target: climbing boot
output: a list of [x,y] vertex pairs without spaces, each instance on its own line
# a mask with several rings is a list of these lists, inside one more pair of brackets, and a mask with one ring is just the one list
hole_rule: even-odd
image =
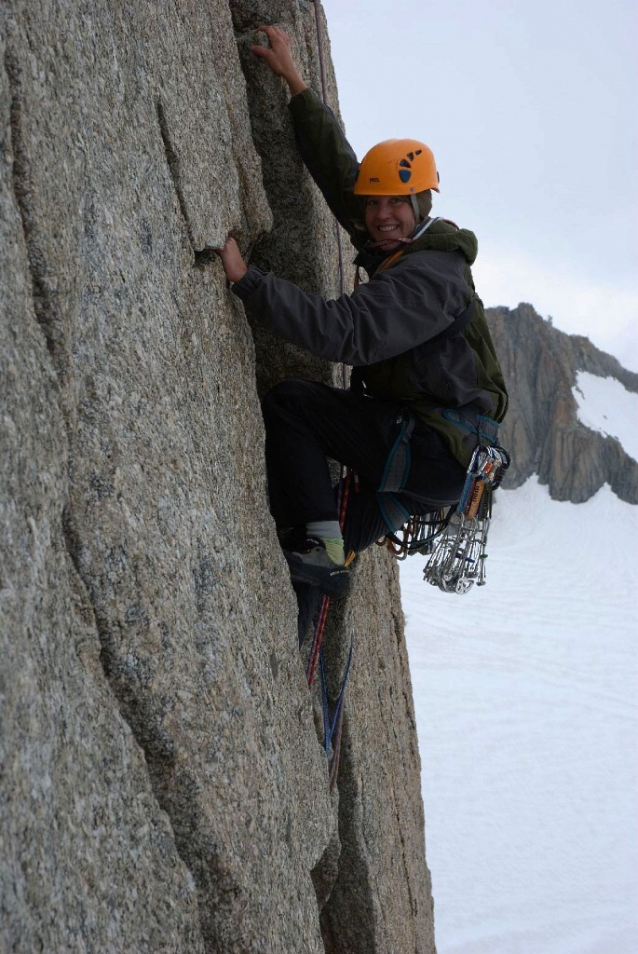
[[321,539],[307,536],[294,539],[292,535],[281,542],[290,569],[292,581],[304,583],[318,587],[325,595],[338,599],[345,597],[348,593],[350,572],[346,566],[333,562],[326,552],[325,544]]

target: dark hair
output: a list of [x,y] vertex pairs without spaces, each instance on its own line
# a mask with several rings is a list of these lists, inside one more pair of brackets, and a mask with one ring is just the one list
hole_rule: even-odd
[[428,189],[416,194],[416,200],[419,210],[422,222],[430,215],[432,207],[432,192]]

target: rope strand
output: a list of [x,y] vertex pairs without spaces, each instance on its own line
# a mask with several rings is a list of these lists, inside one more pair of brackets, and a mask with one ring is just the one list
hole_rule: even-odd
[[[306,671],[308,687],[312,688],[318,662],[320,666],[324,715],[324,743],[327,754],[332,743],[332,753],[329,766],[329,780],[330,792],[334,789],[338,772],[345,689],[352,659],[353,643],[353,634],[344,678],[337,702],[332,722],[329,717],[326,676],[322,648],[322,639],[326,624],[330,602],[328,595],[323,597],[316,624]],[[321,19],[317,0],[312,0],[314,6],[322,101],[327,107],[327,90],[325,64],[322,39]],[[342,465],[339,485],[338,506],[340,527],[343,533],[352,476],[352,472]],[[335,230],[338,254],[339,297],[345,294],[344,263],[344,256],[341,230],[338,222],[335,218]],[[342,364],[342,387],[345,391],[348,386],[348,372],[346,364]]]

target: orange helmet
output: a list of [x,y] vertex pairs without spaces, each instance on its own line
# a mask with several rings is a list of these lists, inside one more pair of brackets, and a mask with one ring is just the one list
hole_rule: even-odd
[[362,161],[354,188],[355,195],[409,195],[432,189],[439,192],[439,178],[433,153],[425,143],[409,139],[391,139],[377,144],[368,151]]

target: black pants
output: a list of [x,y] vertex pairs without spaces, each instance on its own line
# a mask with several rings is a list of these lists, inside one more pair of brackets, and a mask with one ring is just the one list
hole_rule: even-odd
[[327,457],[353,468],[359,478],[359,492],[350,492],[344,535],[346,548],[360,552],[389,530],[400,528],[408,517],[428,512],[457,502],[461,495],[465,479],[465,471],[436,432],[417,422],[410,440],[411,465],[406,485],[401,492],[379,492],[387,460],[399,433],[403,417],[403,405],[313,382],[290,380],[277,385],[264,397],[263,408],[266,431],[266,457],[271,511],[279,529],[293,527],[310,521],[338,519],[337,505]]

